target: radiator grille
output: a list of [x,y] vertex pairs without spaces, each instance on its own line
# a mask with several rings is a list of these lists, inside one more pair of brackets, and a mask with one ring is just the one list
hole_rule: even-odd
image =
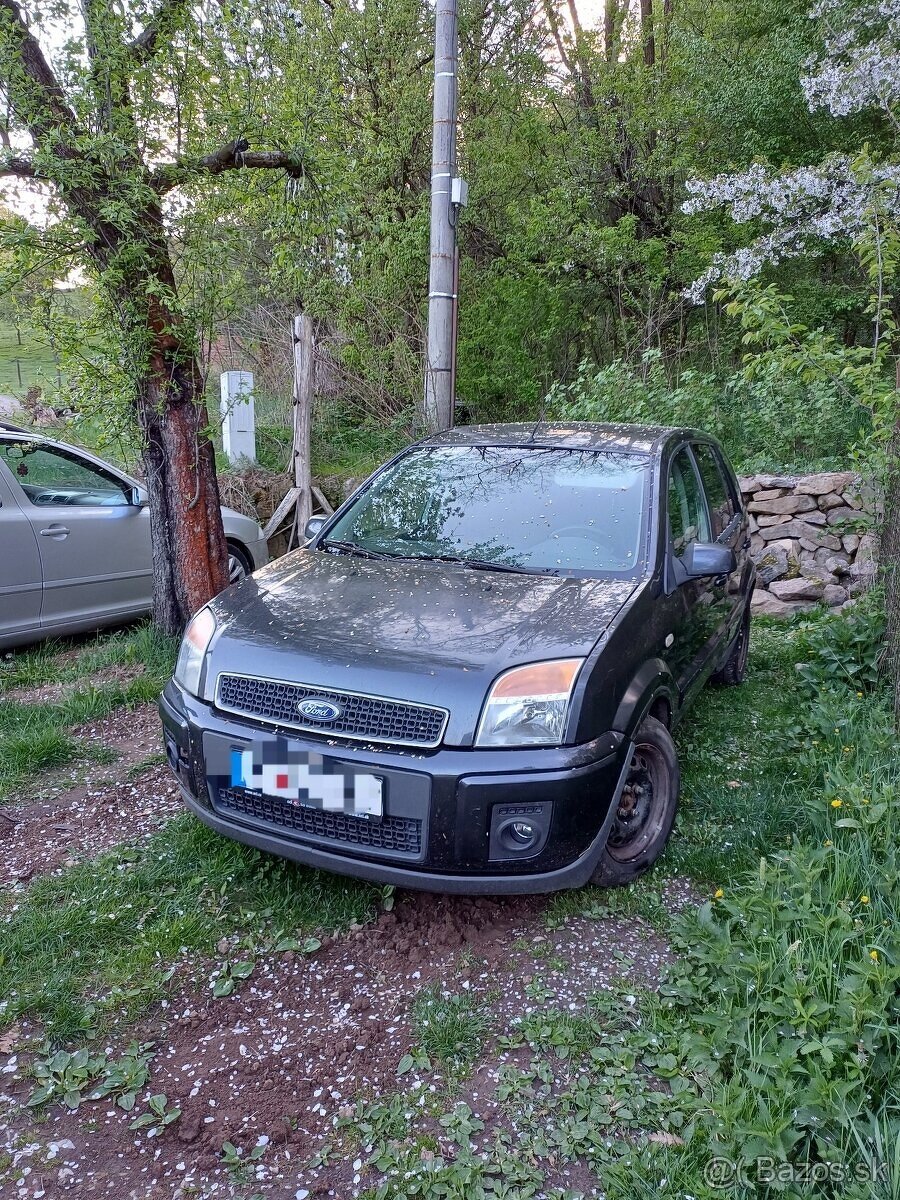
[[[219,676],[216,703],[220,709],[323,735],[333,735],[403,745],[434,747],[440,743],[448,716],[447,710],[396,700],[315,687],[309,685],[223,674]],[[330,721],[305,721],[296,706],[305,699],[324,700],[339,707],[340,714]]]
[[294,805],[280,798],[267,796],[241,788],[219,788],[216,807],[290,832],[346,845],[418,856],[421,851],[422,822],[412,818],[386,815],[379,822],[338,812],[328,812],[304,805]]

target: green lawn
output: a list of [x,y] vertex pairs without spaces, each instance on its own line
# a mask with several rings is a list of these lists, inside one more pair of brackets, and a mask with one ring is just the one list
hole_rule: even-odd
[[52,350],[40,342],[34,332],[26,327],[22,328],[22,345],[18,344],[15,327],[7,322],[0,322],[0,394],[10,394],[23,396],[30,386],[39,386],[43,388],[56,387],[57,379],[57,366]]

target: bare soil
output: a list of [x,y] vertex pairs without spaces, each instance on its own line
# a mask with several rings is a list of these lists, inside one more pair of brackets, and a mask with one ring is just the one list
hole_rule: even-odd
[[[466,1100],[486,1124],[498,1119],[495,1085],[501,1064],[519,1060],[520,1050],[499,1050],[495,1039],[523,1015],[550,1007],[578,1013],[590,996],[627,980],[637,987],[655,987],[673,956],[665,942],[640,918],[572,918],[552,931],[537,919],[548,902],[542,898],[456,898],[404,893],[394,910],[342,937],[331,937],[312,957],[292,952],[260,958],[251,977],[230,997],[214,999],[206,977],[183,982],[154,1017],[133,1033],[139,1041],[154,1041],[157,1051],[146,1096],[162,1091],[183,1115],[158,1138],[127,1129],[133,1117],[105,1101],[84,1104],[76,1114],[54,1105],[41,1125],[20,1118],[29,1089],[14,1055],[0,1059],[0,1079],[9,1079],[7,1099],[21,1114],[10,1130],[10,1155],[19,1168],[32,1167],[18,1196],[40,1198],[95,1196],[173,1198],[191,1195],[254,1196],[285,1200],[308,1196],[353,1197],[368,1184],[361,1161],[336,1157],[316,1166],[311,1164],[357,1098],[387,1097],[399,1089],[414,1097],[442,1089],[441,1071],[397,1077],[398,1062],[416,1043],[409,1010],[421,987],[435,983],[455,994],[470,993],[481,1004],[490,1024],[483,1055],[467,1082]],[[264,1155],[251,1168],[252,1187],[241,1189],[221,1159],[226,1140],[246,1151],[264,1143]],[[561,1170],[559,1186],[576,1187],[580,1170]],[[545,991],[537,1001],[525,989],[537,980]]]
[[90,745],[115,752],[117,758],[110,765],[79,764],[34,781],[40,798],[26,799],[0,807],[0,887],[19,886],[37,876],[66,868],[82,857],[91,857],[116,845],[148,836],[179,811],[178,789],[165,764],[157,764],[135,774],[136,766],[162,751],[157,708],[151,704],[128,710],[119,708],[101,720],[72,729],[72,736]]
[[[495,1084],[502,1063],[523,1061],[524,1051],[499,1047],[496,1039],[528,1013],[554,1008],[577,1014],[598,991],[656,986],[673,955],[663,938],[638,917],[572,917],[551,929],[541,917],[550,901],[541,897],[494,899],[400,893],[394,910],[342,935],[325,936],[313,955],[291,952],[258,956],[252,973],[229,997],[215,998],[209,983],[222,961],[243,956],[225,939],[219,946],[220,961],[183,963],[170,984],[169,998],[107,1053],[116,1054],[131,1039],[155,1045],[149,1086],[139,1095],[135,1112],[125,1113],[110,1100],[87,1101],[74,1113],[54,1103],[38,1116],[24,1107],[33,1085],[27,1077],[28,1050],[16,1028],[0,1037],[0,1197],[39,1200],[104,1196],[122,1200],[181,1200],[189,1197],[282,1200],[327,1196],[350,1200],[372,1182],[355,1150],[317,1157],[334,1141],[336,1121],[351,1114],[357,1099],[384,1099],[401,1090],[413,1106],[441,1095],[448,1083],[437,1062],[431,1072],[397,1074],[398,1062],[421,1038],[410,1016],[416,997],[428,984],[473,997],[488,1021],[482,1050],[465,1083],[465,1099],[489,1129],[501,1119]],[[164,764],[139,766],[162,749],[155,705],[114,714],[73,731],[73,736],[118,753],[114,764],[93,768],[87,781],[71,770],[41,782],[42,798],[0,808],[0,885],[15,892],[36,877],[153,831],[180,810],[177,790]],[[158,1136],[128,1126],[155,1093],[163,1093],[182,1116]],[[560,1166],[554,1184],[594,1196],[596,1182],[583,1165]],[[261,1158],[237,1172],[222,1161],[226,1140],[245,1152],[264,1146]],[[690,884],[676,879],[668,884],[664,900],[674,911],[697,899]],[[439,1126],[431,1122],[441,1148],[453,1153]]]

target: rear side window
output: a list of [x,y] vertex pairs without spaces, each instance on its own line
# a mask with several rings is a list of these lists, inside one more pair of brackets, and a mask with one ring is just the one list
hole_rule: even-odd
[[668,514],[670,538],[673,552],[679,558],[683,555],[688,545],[696,541],[709,541],[710,535],[706,507],[698,478],[687,449],[681,449],[675,457],[670,466],[668,490]]
[[713,538],[718,539],[735,516],[735,505],[731,490],[724,476],[717,456],[709,445],[699,444],[693,448],[708,503]]

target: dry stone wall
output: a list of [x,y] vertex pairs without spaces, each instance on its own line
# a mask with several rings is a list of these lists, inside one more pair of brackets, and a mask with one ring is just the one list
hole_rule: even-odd
[[875,505],[875,493],[852,472],[830,472],[804,476],[759,474],[739,480],[749,514],[751,534],[751,554],[757,566],[757,584],[752,599],[752,612],[782,617],[823,604],[834,609],[848,604],[871,584],[875,571],[876,536],[870,531]]

